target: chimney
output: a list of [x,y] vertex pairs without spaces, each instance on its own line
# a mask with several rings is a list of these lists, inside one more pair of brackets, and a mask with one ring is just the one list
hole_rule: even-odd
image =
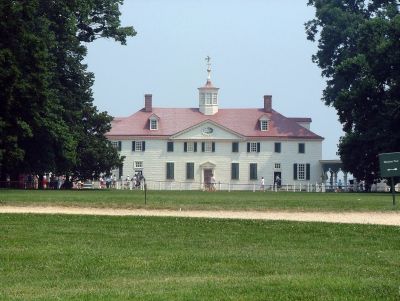
[[152,112],[152,94],[145,94],[145,112]]
[[270,113],[272,112],[272,95],[264,95],[264,111]]

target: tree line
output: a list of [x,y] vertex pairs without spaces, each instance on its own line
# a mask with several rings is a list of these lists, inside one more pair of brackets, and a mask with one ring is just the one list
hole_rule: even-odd
[[380,178],[378,154],[392,152],[400,152],[400,16],[399,12],[400,2],[396,0],[309,0],[307,4],[316,8],[315,18],[305,24],[308,40],[318,41],[318,51],[311,59],[322,69],[322,75],[326,80],[326,87],[323,92],[323,100],[327,106],[333,106],[336,110],[345,134],[340,140],[338,146],[339,154],[345,169],[353,174],[357,179],[364,180],[370,185],[375,179]]
[[59,174],[66,174],[83,179],[95,177],[120,165],[123,161],[104,135],[110,130],[112,118],[105,112],[101,112],[94,106],[92,88],[94,76],[83,62],[87,49],[85,45],[99,38],[111,38],[125,45],[128,37],[136,35],[134,27],[122,27],[120,21],[120,6],[123,0],[60,0],[56,1],[40,0],[2,0],[0,4],[0,163],[0,175],[3,180],[6,175],[16,176],[22,173],[42,174],[49,171]]

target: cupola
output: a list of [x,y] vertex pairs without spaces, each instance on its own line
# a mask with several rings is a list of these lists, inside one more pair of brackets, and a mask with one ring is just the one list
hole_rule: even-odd
[[211,81],[211,62],[210,64],[211,59],[208,55],[206,58],[207,64],[207,70],[208,74],[206,84],[202,87],[198,88],[199,92],[199,111],[205,115],[213,115],[217,113],[218,111],[218,92],[219,88],[214,87]]

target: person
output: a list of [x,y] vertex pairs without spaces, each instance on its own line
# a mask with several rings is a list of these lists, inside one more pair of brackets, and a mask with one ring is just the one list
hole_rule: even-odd
[[130,176],[128,175],[127,174],[126,181],[125,185],[126,189],[129,189],[130,181]]
[[214,191],[216,190],[215,183],[216,185],[216,180],[214,175],[212,173],[210,181],[210,191]]
[[265,180],[263,176],[261,179],[260,186],[260,190],[265,191]]
[[110,175],[109,174],[106,178],[106,187],[107,189],[111,188],[111,184],[112,180]]
[[135,173],[132,179],[133,186],[136,190],[138,181],[138,177],[137,173]]
[[6,187],[9,188],[11,187],[11,179],[9,174],[7,174],[6,179]]
[[47,187],[47,183],[48,183],[46,174],[44,174],[42,180],[43,189],[46,189]]
[[116,184],[117,180],[116,175],[113,175],[112,178],[112,188],[116,188]]
[[34,177],[34,189],[38,189],[39,183],[39,178],[37,174],[35,174]]
[[278,189],[279,187],[280,189],[281,184],[280,180],[281,182],[281,180],[278,174],[275,179],[275,183]]
[[342,183],[341,179],[339,179],[338,184],[338,190],[339,192],[342,191]]

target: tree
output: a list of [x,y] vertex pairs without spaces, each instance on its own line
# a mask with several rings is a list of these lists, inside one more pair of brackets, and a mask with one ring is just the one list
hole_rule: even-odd
[[104,137],[110,126],[111,117],[104,112],[99,112],[93,104],[92,88],[94,76],[82,62],[86,53],[85,43],[93,41],[98,38],[113,38],[122,44],[126,44],[126,38],[136,34],[132,27],[120,27],[119,8],[123,1],[119,0],[101,0],[49,1],[42,0],[20,1],[0,1],[0,102],[0,175],[29,172],[42,173],[46,171],[75,174],[85,178],[96,176],[122,163],[116,151]]
[[318,52],[311,58],[322,70],[322,74],[326,79],[327,85],[323,92],[323,99],[326,105],[332,106],[336,109],[345,134],[339,141],[339,153],[345,170],[353,173],[356,178],[365,180],[369,185],[375,179],[379,177],[379,164],[377,154],[385,152],[395,152],[400,150],[400,25],[399,4],[398,0],[309,0],[308,4],[316,8],[316,17],[305,24],[308,39],[312,41],[318,40]]

